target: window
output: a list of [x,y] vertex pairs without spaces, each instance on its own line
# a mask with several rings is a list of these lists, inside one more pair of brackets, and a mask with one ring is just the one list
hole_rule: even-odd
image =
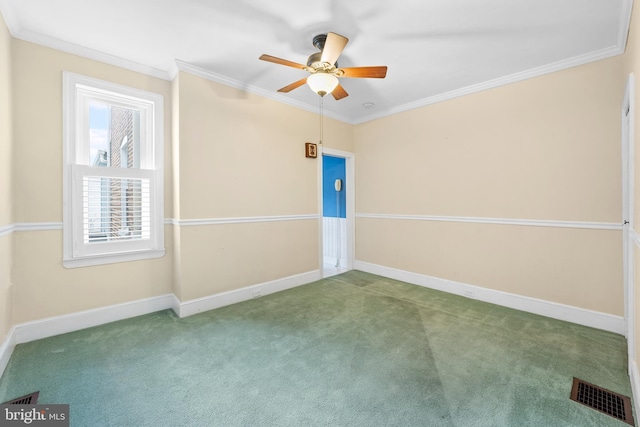
[[163,215],[163,99],[160,95],[66,72],[63,76],[64,152],[64,194],[63,231],[65,268],[159,257],[164,255]]

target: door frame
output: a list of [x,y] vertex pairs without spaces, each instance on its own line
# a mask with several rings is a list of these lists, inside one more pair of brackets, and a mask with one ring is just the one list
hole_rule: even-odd
[[634,166],[635,158],[634,139],[635,95],[635,79],[632,72],[628,77],[621,109],[622,169],[622,180],[623,258],[624,304],[626,329],[625,333],[628,347],[628,357],[630,368],[636,356],[635,343],[635,246],[640,244],[639,236],[634,229]]
[[318,180],[319,186],[318,190],[319,208],[319,264],[322,278],[324,275],[324,254],[323,221],[323,169],[322,154],[345,159],[346,177],[345,187],[346,195],[346,246],[347,252],[345,256],[346,262],[345,268],[349,270],[353,269],[355,257],[355,153],[340,150],[321,146],[319,163],[318,161]]

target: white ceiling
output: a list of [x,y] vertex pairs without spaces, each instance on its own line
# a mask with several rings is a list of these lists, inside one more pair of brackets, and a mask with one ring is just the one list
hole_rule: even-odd
[[[180,69],[317,112],[320,99],[306,85],[286,94],[278,94],[276,90],[305,76],[305,71],[257,60],[264,53],[301,63],[317,49],[311,43],[314,35],[331,31],[351,39],[338,62],[342,67],[384,65],[389,67],[386,79],[340,79],[350,96],[338,102],[328,95],[324,101],[325,115],[353,123],[358,123],[453,97],[623,53],[627,36],[632,0],[403,0],[395,2],[376,0],[270,0],[0,0],[0,10],[13,36],[19,38],[139,71],[170,80]],[[374,103],[373,108],[363,108],[364,103]]]

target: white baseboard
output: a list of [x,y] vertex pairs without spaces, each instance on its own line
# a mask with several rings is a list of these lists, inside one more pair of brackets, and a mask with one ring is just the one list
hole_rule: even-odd
[[457,282],[360,261],[356,261],[354,265],[355,269],[441,291],[499,305],[556,319],[591,327],[624,335],[626,326],[624,318],[617,316],[553,302],[532,298]]
[[165,295],[92,309],[64,315],[46,318],[14,325],[14,336],[15,344],[23,343],[83,329],[154,312],[174,308],[174,297],[172,293]]
[[36,340],[83,329],[154,312],[167,309],[175,309],[179,304],[173,293],[160,296],[134,301],[58,316],[17,324],[12,327],[4,341],[0,346],[0,377],[4,371],[16,345]]
[[[184,302],[182,302],[173,294],[166,295],[93,309],[14,325],[0,347],[0,377],[8,363],[15,345],[150,313],[171,308],[180,318],[307,284],[321,279],[321,272],[316,270],[230,291]],[[356,261],[354,267],[359,270],[454,294],[549,317],[609,331],[624,335],[625,327],[624,319],[620,317],[570,306],[497,291],[466,284],[405,271],[360,261]],[[640,375],[634,362],[630,362],[630,372],[634,396],[640,395],[635,391],[640,391]]]
[[[638,366],[635,361],[631,360],[630,359],[628,368],[632,392],[633,404],[636,412],[640,407],[640,373],[638,369]],[[636,418],[637,420],[637,413]]]
[[640,373],[638,369],[638,366],[635,361],[629,361],[629,372],[632,395],[631,398],[633,402],[634,410],[636,413],[636,421],[637,419],[637,413],[640,403]]
[[5,339],[0,346],[0,377],[1,377],[8,363],[16,344],[14,336],[15,326],[10,329],[10,330]]
[[321,279],[321,274],[319,270],[308,272],[251,286],[182,303],[174,294],[170,294],[134,301],[58,316],[17,324],[12,327],[4,341],[0,345],[0,378],[2,375],[16,345],[32,341],[142,315],[168,309],[172,309],[178,316],[183,317],[288,289],[316,281]]
[[181,318],[244,301],[292,288],[316,281],[321,279],[321,273],[319,269],[311,272],[304,273],[283,278],[234,290],[183,302],[179,304],[179,308],[176,312]]

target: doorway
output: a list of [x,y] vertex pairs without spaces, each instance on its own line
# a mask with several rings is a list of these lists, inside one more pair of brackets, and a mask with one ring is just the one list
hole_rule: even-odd
[[321,225],[322,243],[320,252],[323,277],[329,277],[352,269],[354,240],[353,227],[354,206],[353,187],[353,154],[325,148],[322,155],[321,178],[321,208],[322,220]]

